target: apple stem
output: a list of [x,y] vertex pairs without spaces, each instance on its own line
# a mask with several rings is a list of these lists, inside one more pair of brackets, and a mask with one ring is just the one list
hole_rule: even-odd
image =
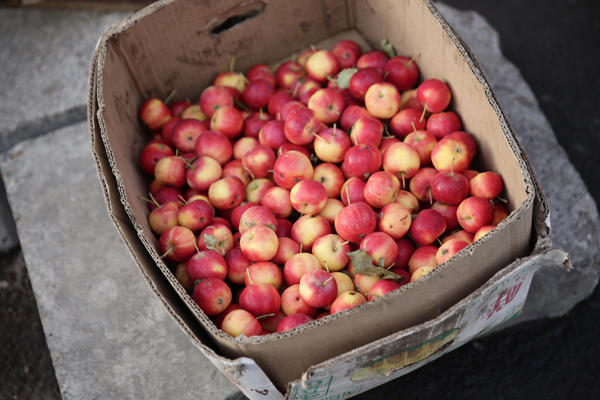
[[270,314],[266,314],[255,317],[258,320],[265,319],[263,318],[272,317],[276,315],[277,314],[272,313],[268,313]]
[[404,64],[407,68],[408,67],[414,62],[414,55],[413,58],[412,56],[408,62]]
[[335,137],[337,126],[337,125],[335,122],[333,125],[333,129],[332,133]]
[[236,58],[235,56],[232,56],[230,60],[229,67],[229,72],[234,72],[234,70]]
[[178,196],[178,197],[182,202],[185,205],[189,204],[188,203],[186,199],[181,195]]
[[200,253],[200,250],[199,249],[196,241],[194,241],[194,246],[198,254]]
[[350,136],[352,138],[355,146],[359,145],[357,144],[357,140],[356,135],[352,135],[352,130]]
[[281,122],[281,114],[279,111],[277,114],[277,120],[280,120]]
[[329,277],[329,278],[322,283],[321,284],[322,287],[325,287],[327,283],[333,279],[335,278],[332,276]]
[[386,123],[384,123],[383,126],[385,134],[384,138],[392,138],[395,137],[391,135],[389,131],[388,124]]
[[423,111],[419,120],[419,122],[422,122],[426,114],[427,110],[428,106],[427,108],[427,103],[425,103],[423,110]]
[[382,78],[383,81],[385,81],[390,72],[389,70],[385,72]]
[[148,198],[147,198],[143,196],[138,196],[139,198],[140,199],[146,202],[152,204],[156,204],[153,201]]
[[234,97],[233,100],[235,105],[245,111],[248,111],[248,107],[243,103]]
[[158,207],[161,205],[157,202],[157,201],[152,194],[152,193],[149,192],[149,196],[152,202]]
[[430,205],[432,205],[433,204],[432,193],[431,187],[428,187],[428,194]]
[[453,176],[454,176],[454,172],[453,171],[455,160],[455,155],[452,159],[451,168],[450,175]]
[[186,167],[186,168],[190,168],[192,167],[192,163],[188,160],[184,159],[186,158],[181,157],[184,162],[184,163]]
[[411,124],[413,128],[413,131],[417,131],[416,126],[414,121],[415,120],[411,121]]
[[442,241],[438,238],[436,239],[439,245],[442,246],[443,245]]
[[253,286],[253,282],[250,275],[249,271],[249,267],[246,268],[246,273],[248,280],[251,286],[252,284]]
[[303,243],[300,243],[299,249],[299,253],[302,253],[303,247]]
[[497,199],[504,203],[508,203],[508,200],[499,196],[497,196],[496,199]]
[[349,207],[351,203],[349,195],[349,189],[347,184],[345,190],[346,191],[346,195],[348,204]]
[[328,273],[330,272],[328,267],[327,264],[326,259],[325,261],[324,259],[323,264],[325,268]]
[[407,187],[406,186],[405,181],[405,172],[402,172],[401,175],[403,188]]
[[173,251],[175,250],[175,246],[172,246],[159,257],[164,258],[167,256]]
[[241,167],[251,176],[251,177],[254,182],[255,179],[254,174],[247,168],[244,166]]
[[316,51],[317,51],[317,49],[314,44],[311,44],[310,46],[311,50]]
[[299,90],[299,88],[301,85],[302,84],[297,84],[297,86],[296,84],[292,93],[292,96],[295,97],[296,97]]
[[172,90],[165,100],[164,101],[165,105],[169,105],[168,104],[172,99],[176,93],[176,90]]
[[350,241],[344,241],[346,242],[341,242],[343,243],[339,244],[340,247],[345,245],[350,243],[348,242]]
[[384,269],[389,270],[395,265],[395,262],[393,262],[386,268]]
[[260,109],[259,107],[259,116],[261,120],[264,114],[262,106]]
[[328,144],[330,144],[330,142],[326,139],[322,138],[321,136],[316,133],[313,132],[312,134],[317,138],[324,141]]

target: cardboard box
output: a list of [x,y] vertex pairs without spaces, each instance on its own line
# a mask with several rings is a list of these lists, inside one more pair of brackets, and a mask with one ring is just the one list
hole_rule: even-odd
[[[480,69],[465,46],[429,1],[417,0],[365,2],[356,0],[254,1],[225,0],[204,2],[182,0],[157,2],[106,32],[98,44],[90,70],[89,118],[93,150],[110,215],[146,279],[184,331],[205,355],[251,398],[281,398],[286,389],[288,398],[346,398],[413,370],[516,314],[523,305],[532,275],[541,265],[567,262],[566,253],[550,248],[547,205],[524,154]],[[388,38],[402,54],[414,56],[423,78],[435,77],[448,82],[453,94],[452,108],[462,116],[465,130],[474,135],[480,149],[474,165],[502,174],[511,215],[491,233],[424,278],[372,302],[311,323],[282,334],[234,339],[218,330],[181,287],[156,250],[157,241],[147,224],[148,207],[140,198],[147,190],[147,181],[138,165],[138,155],[147,138],[137,117],[138,106],[148,97],[164,97],[175,88],[179,97],[195,99],[235,55],[241,71],[258,62],[272,63],[315,43],[348,36],[375,48],[382,38]]]

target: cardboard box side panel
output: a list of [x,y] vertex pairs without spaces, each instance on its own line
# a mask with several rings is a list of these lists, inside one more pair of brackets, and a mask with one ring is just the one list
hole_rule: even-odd
[[[212,82],[218,73],[228,70],[232,57],[236,58],[236,70],[245,71],[257,63],[272,63],[328,36],[349,28],[345,2],[341,0],[320,0],[290,1],[256,0],[247,1],[233,0],[214,0],[208,1],[182,0],[157,9],[123,32],[119,33],[118,45],[131,70],[136,72],[143,97],[157,96],[164,98],[174,89],[178,92],[175,98],[197,100],[202,90]],[[260,48],[267,52],[256,51]]]
[[525,301],[533,274],[542,266],[559,265],[567,258],[566,253],[559,250],[551,250],[540,254],[517,260],[496,274],[480,288],[435,319],[396,333],[309,368],[300,380],[291,383],[288,387],[288,398],[299,399],[309,396],[316,398],[334,397],[344,393],[355,395],[411,372],[453,350],[463,345],[474,337],[486,332],[518,314]]
[[138,111],[142,98],[133,74],[129,71],[121,55],[114,44],[114,39],[108,39],[107,51],[101,53],[99,72],[99,121],[107,154],[117,181],[122,181],[123,187],[119,188],[125,196],[121,198],[121,202],[126,201],[138,217],[138,223],[145,225],[144,228],[150,230],[147,222],[148,210],[148,203],[141,198],[147,196],[147,185],[148,179],[142,171],[139,165],[139,153],[149,138],[142,132],[138,118]]
[[[481,75],[480,71],[474,69],[474,64],[464,58],[468,56],[468,52],[460,53],[458,38],[448,36],[452,33],[447,25],[443,26],[436,18],[442,18],[436,13],[435,18],[422,1],[386,1],[370,2],[354,1],[355,11],[356,27],[372,43],[378,43],[385,36],[396,46],[399,53],[415,57],[422,79],[437,78],[447,83],[453,94],[452,106],[462,117],[465,130],[474,135],[479,145],[479,168],[496,171],[503,177],[509,189],[507,195],[512,209],[516,209],[528,199],[532,200],[529,177],[523,175],[524,163],[515,155],[520,152],[513,140],[508,140],[502,126],[502,115],[498,115],[499,107],[490,97],[492,92],[482,76],[476,78],[473,73]],[[385,18],[393,14],[396,18]],[[414,36],[424,40],[413,40]],[[402,17],[411,14],[410,18]]]

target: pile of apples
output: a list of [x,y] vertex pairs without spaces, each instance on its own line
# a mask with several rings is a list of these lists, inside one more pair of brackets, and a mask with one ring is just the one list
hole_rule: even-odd
[[[340,312],[381,296],[423,276],[492,229],[508,214],[499,196],[503,189],[502,177],[491,171],[478,172],[469,168],[478,148],[473,136],[463,131],[460,116],[448,109],[452,91],[439,79],[420,80],[415,59],[375,50],[364,53],[354,41],[341,40],[330,50],[311,48],[294,60],[282,63],[274,71],[264,63],[253,66],[247,73],[223,72],[202,92],[197,105],[185,100],[169,103],[153,98],[144,102],[138,115],[153,137],[141,151],[140,166],[149,176],[150,227],[159,238],[159,251],[200,308],[227,334],[251,336],[285,331],[325,315]],[[394,52],[389,43],[384,43],[387,52]]]

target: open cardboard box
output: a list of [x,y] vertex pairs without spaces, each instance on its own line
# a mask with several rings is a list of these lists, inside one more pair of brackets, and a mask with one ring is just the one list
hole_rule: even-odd
[[[547,204],[530,167],[475,59],[429,1],[419,0],[394,1],[306,0],[301,2],[268,0],[225,0],[217,1],[167,0],[154,3],[106,32],[98,44],[90,70],[89,120],[94,154],[110,215],[148,282],[189,338],[250,397],[280,398],[287,388],[289,398],[340,396],[347,397],[405,373],[454,348],[519,311],[524,301],[533,274],[540,265],[566,262],[566,254],[550,247]],[[422,78],[436,77],[448,83],[453,95],[452,108],[462,116],[464,129],[474,136],[480,148],[475,166],[501,173],[511,215],[494,230],[425,277],[379,299],[281,334],[235,339],[217,329],[192,300],[157,253],[157,240],[149,228],[147,204],[139,198],[147,192],[147,180],[138,165],[138,155],[147,138],[136,113],[146,97],[164,97],[175,88],[179,97],[195,99],[235,55],[240,70],[246,70],[255,63],[273,63],[312,44],[351,37],[366,47],[375,47],[385,37],[403,54],[414,56]]]

